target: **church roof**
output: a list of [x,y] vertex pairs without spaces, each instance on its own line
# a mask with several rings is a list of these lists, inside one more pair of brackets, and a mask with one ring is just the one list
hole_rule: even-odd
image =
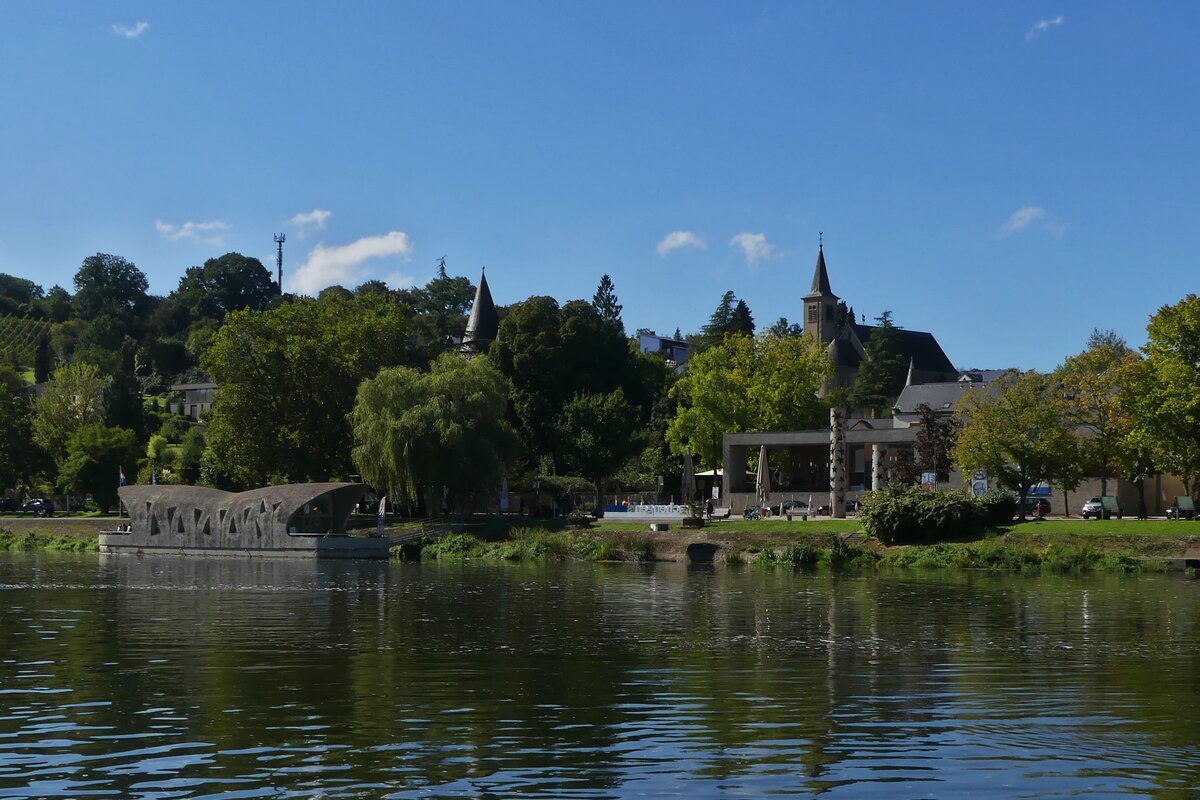
[[810,292],[806,297],[823,296],[831,297],[837,300],[837,296],[833,294],[830,284],[823,254],[823,247],[819,246],[818,254],[811,287]]
[[477,289],[462,343],[463,350],[484,350],[490,342],[495,340],[498,334],[499,318],[487,283],[485,274],[481,272],[481,276]]
[[862,358],[858,351],[850,341],[840,337],[831,341],[828,347],[828,352],[832,363],[835,367],[850,368],[856,368],[862,363]]
[[[934,336],[930,332],[916,331],[897,328],[896,332],[899,336],[904,354],[910,357],[911,366],[917,371],[926,372],[937,372],[957,376],[958,372],[945,354]],[[865,348],[877,326],[873,326],[851,323],[854,333]]]

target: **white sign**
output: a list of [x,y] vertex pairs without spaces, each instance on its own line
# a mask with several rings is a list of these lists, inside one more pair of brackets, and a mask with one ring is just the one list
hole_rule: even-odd
[[714,485],[711,490],[712,501],[719,501],[719,487],[715,485]]

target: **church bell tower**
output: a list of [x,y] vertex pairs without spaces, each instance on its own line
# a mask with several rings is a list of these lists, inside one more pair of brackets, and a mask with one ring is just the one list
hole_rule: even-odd
[[810,292],[803,297],[804,306],[803,331],[812,335],[819,342],[824,344],[832,341],[836,334],[836,309],[839,298],[832,292],[823,254],[823,240],[820,244]]

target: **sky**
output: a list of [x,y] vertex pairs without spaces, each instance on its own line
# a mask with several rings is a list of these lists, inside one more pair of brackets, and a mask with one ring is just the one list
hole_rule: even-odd
[[833,290],[869,321],[887,309],[902,328],[932,331],[959,368],[1051,368],[1082,348],[1093,328],[1111,329],[1140,347],[1149,315],[1195,291],[1200,142],[1200,4],[1077,2],[660,2],[52,3],[5,0],[0,12],[0,271],[69,288],[82,259],[99,251],[125,256],[147,273],[152,293],[169,294],[187,268],[231,250],[258,257],[274,272],[274,233],[286,233],[284,289],[302,294],[378,278],[397,286],[425,284],[444,254],[449,271],[476,280],[484,266],[497,304],[513,303],[535,294],[590,299],[604,272],[615,282],[627,330],[699,331],[727,289],[746,301],[760,327],[784,316],[799,322],[821,235]]

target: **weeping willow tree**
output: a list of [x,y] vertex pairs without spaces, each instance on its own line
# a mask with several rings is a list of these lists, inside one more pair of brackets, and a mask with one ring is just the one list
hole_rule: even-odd
[[453,506],[478,494],[490,495],[498,489],[502,467],[516,458],[518,436],[506,420],[507,383],[501,373],[486,359],[468,360],[454,353],[440,355],[427,373],[406,367],[386,368],[360,385],[350,420],[355,444],[351,458],[366,482],[389,495],[393,502],[412,508],[423,500],[429,514],[439,510],[441,493],[446,491]]

